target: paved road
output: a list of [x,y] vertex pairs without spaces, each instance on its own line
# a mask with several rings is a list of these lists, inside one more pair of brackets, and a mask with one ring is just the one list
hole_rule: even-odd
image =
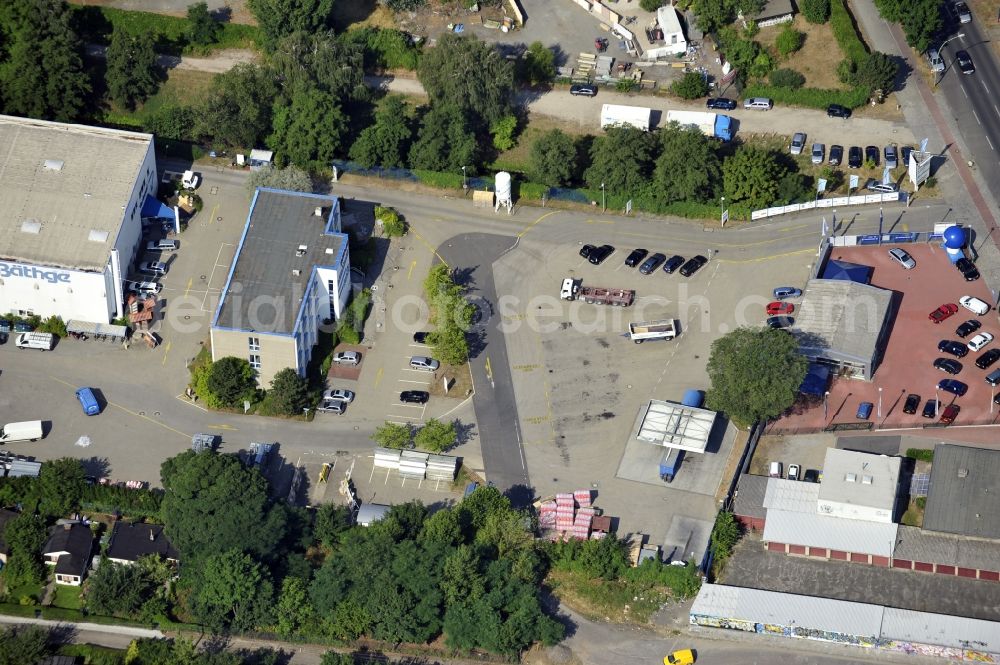
[[[470,360],[476,391],[473,399],[487,478],[503,491],[518,487],[526,490],[531,487],[519,430],[516,402],[503,332],[498,329],[500,318],[497,308],[498,300],[494,282],[493,262],[516,245],[517,238],[511,236],[471,233],[453,237],[438,248],[437,253],[463,277],[458,280],[469,288],[469,300],[479,309],[480,317],[473,327],[473,354]],[[532,493],[515,491],[512,496],[516,503],[523,505],[530,502]]]

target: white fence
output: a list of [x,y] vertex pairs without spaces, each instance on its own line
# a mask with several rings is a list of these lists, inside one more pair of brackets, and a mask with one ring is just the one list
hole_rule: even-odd
[[822,208],[827,208],[893,202],[904,200],[905,195],[902,191],[892,193],[880,193],[826,198],[811,202],[774,207],[752,211],[751,220],[764,219],[779,215]]

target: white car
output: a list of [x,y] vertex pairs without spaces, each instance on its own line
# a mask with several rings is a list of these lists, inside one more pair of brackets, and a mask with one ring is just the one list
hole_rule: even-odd
[[893,248],[888,251],[889,256],[903,267],[903,268],[908,270],[914,268],[916,264],[912,257],[906,252],[900,248]]
[[811,163],[817,165],[822,164],[825,158],[825,145],[821,143],[813,143],[811,153]]
[[154,295],[159,293],[162,289],[162,285],[155,282],[145,281],[126,281],[124,284],[124,290],[136,292],[143,295]]
[[969,341],[967,345],[971,351],[978,351],[988,344],[993,341],[994,337],[991,333],[984,332],[978,334]]
[[806,135],[801,132],[796,132],[793,136],[790,147],[791,154],[798,155],[802,153],[806,139]]
[[361,354],[355,351],[348,351],[344,352],[339,352],[334,355],[333,360],[334,363],[346,365],[358,365],[361,360]]
[[985,314],[991,310],[990,305],[980,299],[970,296],[962,296],[959,300],[960,305],[970,311],[980,316]]
[[788,464],[788,472],[787,476],[788,480],[800,480],[800,466],[797,464]]
[[196,189],[200,183],[200,176],[191,170],[188,170],[183,173],[181,182],[183,187],[190,190]]
[[144,262],[139,265],[139,272],[146,274],[157,276],[165,275],[167,268],[166,264],[161,262]]
[[324,391],[323,396],[322,394],[323,401],[338,401],[348,403],[352,403],[355,396],[353,391],[345,389],[333,389]]

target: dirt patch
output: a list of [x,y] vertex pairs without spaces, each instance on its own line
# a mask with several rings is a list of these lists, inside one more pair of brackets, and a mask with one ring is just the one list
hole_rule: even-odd
[[372,27],[397,28],[391,11],[374,0],[347,0],[336,4],[334,24],[338,32],[351,28],[366,27]]
[[[434,381],[430,384],[429,391],[432,396],[464,399],[472,394],[473,386],[470,366],[467,363],[461,366],[443,365],[434,374]],[[447,393],[445,392],[442,379],[446,376],[453,381]]]
[[525,665],[581,665],[580,659],[573,654],[572,650],[563,645],[558,645],[551,647],[544,647],[536,644],[528,653],[523,656],[522,661]]
[[802,48],[785,59],[779,57],[773,43],[788,23],[762,28],[756,38],[762,45],[766,46],[777,59],[778,67],[794,69],[804,75],[806,79],[805,87],[829,89],[846,89],[837,76],[837,65],[843,59],[843,55],[830,27],[829,22],[817,25],[809,23],[801,16],[797,16],[791,24],[796,30],[806,34]]

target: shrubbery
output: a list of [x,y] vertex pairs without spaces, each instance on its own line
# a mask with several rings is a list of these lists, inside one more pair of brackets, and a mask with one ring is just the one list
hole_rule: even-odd
[[864,105],[868,99],[868,91],[862,89],[834,90],[811,88],[789,89],[758,83],[754,83],[746,88],[743,93],[745,97],[761,96],[771,98],[777,103],[801,106],[819,109],[825,109],[831,104],[839,104],[849,108],[856,108]]
[[700,72],[688,72],[670,85],[671,92],[684,99],[697,99],[706,96],[710,90],[707,82]]
[[779,34],[775,42],[775,46],[781,56],[787,56],[799,50],[803,46],[805,34],[795,30],[791,25],[787,25]]
[[797,89],[802,87],[805,82],[805,77],[797,71],[792,69],[783,68],[773,71],[769,76],[771,85],[782,88]]
[[799,0],[798,5],[803,15],[808,22],[816,24],[820,24],[824,23],[829,19],[830,13],[830,4],[831,0]]
[[846,5],[846,0],[830,0],[830,24],[835,38],[842,51],[847,58],[857,63],[862,61],[866,57],[868,50],[857,31],[854,24],[853,19]]

